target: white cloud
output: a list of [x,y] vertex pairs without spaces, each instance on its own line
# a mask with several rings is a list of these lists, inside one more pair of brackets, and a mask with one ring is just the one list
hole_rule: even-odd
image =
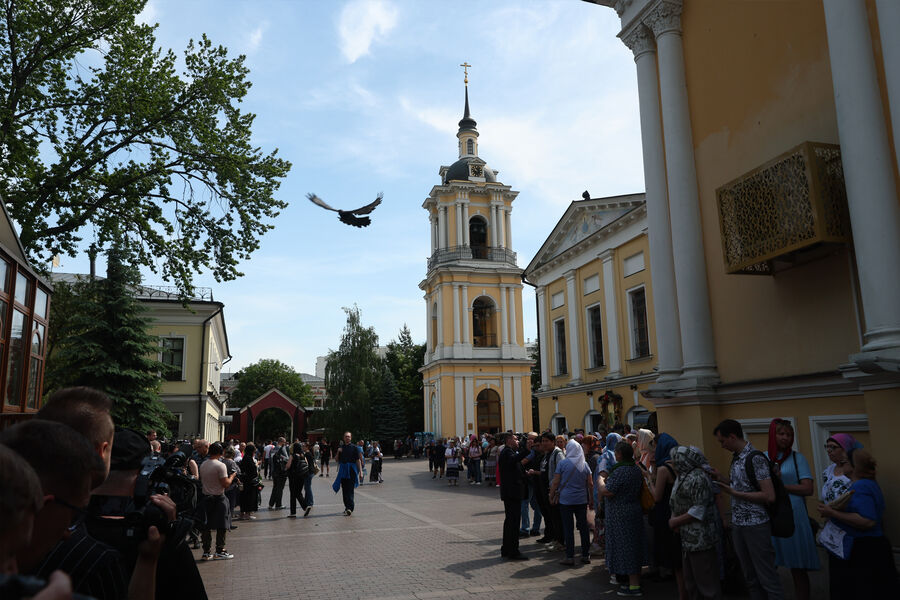
[[396,7],[384,0],[354,0],[344,6],[339,19],[338,30],[340,37],[340,46],[342,54],[351,63],[368,54],[373,43],[377,40],[383,39],[396,26],[398,14]]
[[135,20],[137,23],[153,25],[156,24],[160,17],[157,2],[152,0],[145,5],[143,11],[136,16]]
[[248,54],[257,50],[262,42],[265,31],[268,27],[268,23],[262,23],[247,35],[245,45]]

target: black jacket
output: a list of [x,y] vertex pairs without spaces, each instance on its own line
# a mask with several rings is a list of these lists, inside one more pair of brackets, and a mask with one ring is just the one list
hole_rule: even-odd
[[529,450],[521,448],[516,452],[508,447],[504,447],[500,454],[498,462],[500,479],[500,494],[502,500],[521,500],[525,498],[526,494],[525,478],[524,473],[521,467],[521,461],[528,456]]

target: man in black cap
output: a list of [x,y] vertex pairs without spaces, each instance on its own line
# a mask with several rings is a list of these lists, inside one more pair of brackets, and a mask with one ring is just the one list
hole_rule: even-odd
[[[139,564],[143,559],[139,544],[123,535],[123,516],[134,509],[135,485],[144,462],[151,454],[149,441],[144,435],[129,429],[116,429],[109,475],[103,485],[93,490],[89,511],[98,517],[89,521],[88,527],[91,534],[114,547],[122,553],[129,568]],[[207,595],[191,551],[182,535],[167,535],[157,564],[154,564],[155,581],[148,582],[151,590],[155,588],[155,598],[185,597],[206,599]],[[176,516],[175,503],[167,496],[153,493],[146,500],[162,509],[171,525]]]
[[504,447],[500,454],[498,462],[500,475],[500,495],[504,504],[505,516],[503,530],[503,543],[501,547],[501,556],[511,560],[527,560],[528,558],[519,551],[519,524],[521,517],[521,507],[522,501],[525,497],[525,488],[524,471],[521,466],[523,461],[527,459],[529,451],[512,433],[507,433],[503,439]]

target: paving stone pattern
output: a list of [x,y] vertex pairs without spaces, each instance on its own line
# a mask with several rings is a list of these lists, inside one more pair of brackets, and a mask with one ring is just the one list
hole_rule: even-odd
[[[385,459],[384,484],[365,484],[356,489],[356,510],[351,517],[344,516],[340,493],[332,493],[332,478],[316,477],[312,487],[316,504],[308,518],[287,519],[288,510],[270,511],[263,507],[255,521],[238,523],[239,528],[228,535],[227,546],[236,559],[198,563],[210,598],[339,599],[421,600],[431,598],[497,598],[497,592],[516,591],[518,597],[570,600],[598,596],[605,598],[618,597],[601,560],[575,567],[560,566],[563,553],[548,553],[531,538],[521,540],[521,548],[530,561],[507,561],[500,558],[503,511],[497,488],[467,485],[463,480],[458,487],[448,487],[445,479],[432,480],[425,460]],[[678,598],[673,582],[644,582],[645,598]],[[271,481],[263,491],[263,506],[268,503]]]

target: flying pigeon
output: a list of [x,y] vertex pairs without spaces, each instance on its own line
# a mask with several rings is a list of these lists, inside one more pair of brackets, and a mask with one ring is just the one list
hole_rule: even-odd
[[347,211],[333,208],[313,193],[307,194],[307,198],[315,204],[327,210],[333,211],[339,213],[339,220],[344,223],[356,227],[366,227],[372,222],[368,216],[362,217],[358,215],[366,215],[372,212],[381,202],[384,194],[380,192],[377,196],[376,200],[369,204],[359,208]]

